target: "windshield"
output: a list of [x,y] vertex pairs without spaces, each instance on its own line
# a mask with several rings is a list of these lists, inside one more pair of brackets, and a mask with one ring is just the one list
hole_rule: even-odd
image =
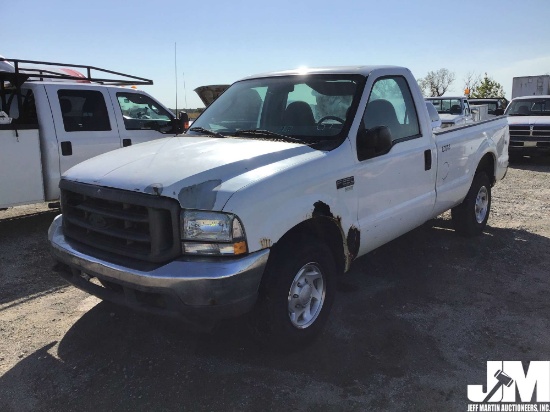
[[346,135],[354,115],[362,90],[365,78],[358,75],[309,75],[262,78],[241,81],[234,84],[207,108],[204,112],[193,124],[187,133],[192,134],[209,134],[218,137],[238,136],[240,138],[261,138],[279,140],[277,136],[290,138],[310,144],[324,143],[336,147]]
[[511,102],[507,109],[505,113],[511,116],[550,116],[550,99],[546,98],[534,98],[532,99],[522,99]]
[[432,103],[440,115],[441,114],[462,114],[462,105],[460,99],[428,99],[428,101]]

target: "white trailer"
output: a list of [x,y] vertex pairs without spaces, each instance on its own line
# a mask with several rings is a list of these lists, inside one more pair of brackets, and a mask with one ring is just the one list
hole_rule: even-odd
[[518,97],[540,95],[550,95],[550,75],[541,75],[537,76],[532,76],[514,77],[513,80],[512,95],[512,99]]

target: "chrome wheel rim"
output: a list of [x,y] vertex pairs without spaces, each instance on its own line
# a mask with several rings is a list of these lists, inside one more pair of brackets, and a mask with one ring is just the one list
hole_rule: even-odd
[[294,279],[290,288],[288,298],[288,311],[290,320],[293,326],[300,329],[305,329],[314,323],[321,311],[324,302],[326,290],[326,283],[320,267],[315,263],[308,263],[299,270]]
[[485,219],[487,215],[488,211],[489,199],[489,194],[487,188],[483,185],[479,190],[476,198],[475,207],[475,214],[477,223],[482,223]]

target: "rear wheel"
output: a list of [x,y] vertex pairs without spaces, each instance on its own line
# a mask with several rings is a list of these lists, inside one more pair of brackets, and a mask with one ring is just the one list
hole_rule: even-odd
[[486,225],[490,213],[491,199],[491,188],[489,178],[485,172],[478,172],[474,177],[471,187],[467,195],[461,204],[451,210],[452,219],[455,231],[464,236],[473,236],[481,234]]
[[328,317],[334,297],[335,264],[330,250],[327,246],[312,239],[306,239],[302,244],[275,250],[268,264],[260,292],[259,302],[253,315],[255,330],[262,341],[274,345],[278,348],[289,350],[299,349],[313,339],[322,329]]

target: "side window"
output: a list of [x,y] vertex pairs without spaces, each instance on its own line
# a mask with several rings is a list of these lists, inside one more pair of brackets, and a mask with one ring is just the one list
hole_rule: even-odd
[[5,111],[8,115],[14,119],[12,123],[20,125],[37,125],[38,121],[35,100],[32,90],[23,88],[21,90],[21,113],[19,112],[18,101],[15,91],[6,94],[6,107],[0,107],[0,110]]
[[64,125],[65,132],[86,131],[107,131],[111,130],[109,118],[103,94],[99,91],[66,89],[57,91]]
[[391,133],[393,142],[415,137],[420,134],[418,119],[413,99],[406,81],[402,76],[378,79],[374,84],[371,93],[363,118],[363,124],[366,130],[378,126],[387,126]]
[[117,94],[117,99],[123,115],[124,123],[126,130],[150,130],[148,129],[160,130],[164,127],[171,127],[170,123],[173,117],[168,111],[163,108],[155,101],[146,95],[134,93],[121,92]]

